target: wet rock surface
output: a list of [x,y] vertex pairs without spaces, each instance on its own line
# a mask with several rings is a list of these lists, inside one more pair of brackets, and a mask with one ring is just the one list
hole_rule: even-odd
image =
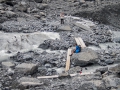
[[[60,39],[52,39],[46,40],[38,46],[37,50],[26,51],[24,52],[19,52],[15,54],[10,56],[6,61],[0,61],[0,86],[1,90],[14,90],[18,89],[23,90],[27,89],[30,90],[119,90],[120,86],[120,65],[114,66],[110,68],[99,68],[94,72],[90,73],[88,65],[92,64],[92,65],[96,64],[102,66],[113,65],[120,62],[119,40],[114,40],[112,31],[120,31],[119,18],[119,8],[120,10],[119,4],[119,0],[106,0],[102,0],[102,2],[98,4],[93,2],[94,1],[79,2],[79,0],[21,0],[23,1],[15,0],[0,0],[0,31],[7,33],[32,33],[37,31],[44,32],[44,31],[51,32],[56,32],[60,34]],[[73,74],[77,73],[77,75],[69,77],[58,78],[50,79],[37,79],[37,76],[44,76],[59,75],[58,68],[62,72],[61,68],[65,68],[66,65],[67,49],[72,47],[75,43],[74,37],[81,37],[85,43],[87,47],[93,45],[101,49],[83,53],[79,53],[80,57],[88,62],[84,62],[84,67],[79,67],[81,63],[76,67],[74,61],[71,62],[70,69],[67,74]],[[87,31],[83,28],[79,27],[74,24],[76,21],[81,22],[83,18],[78,19],[74,18],[65,17],[65,27],[61,29],[60,20],[59,14],[64,11],[66,17],[68,15],[80,16],[86,18],[85,20],[89,20],[94,21],[95,27],[89,27],[92,29]],[[105,42],[118,43],[113,47],[108,44],[107,49],[103,50],[100,46],[101,43],[107,43]],[[75,53],[71,59],[73,60],[77,58],[77,60],[82,60]],[[7,54],[11,54],[12,52],[11,50],[7,50]],[[49,49],[53,52],[51,53],[46,51]],[[88,74],[84,73],[85,69]],[[42,51],[39,49],[45,49]]]

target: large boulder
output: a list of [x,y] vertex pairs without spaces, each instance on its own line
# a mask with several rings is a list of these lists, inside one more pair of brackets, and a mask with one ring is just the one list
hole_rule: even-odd
[[22,72],[26,74],[35,74],[33,73],[37,72],[38,66],[37,68],[37,64],[31,64],[33,63],[29,64],[27,63],[24,63],[20,64],[16,66],[16,70],[19,70],[17,71]]
[[91,64],[97,63],[97,61],[96,61],[98,58],[98,56],[96,52],[91,49],[85,48],[87,49],[85,49],[79,53],[74,53],[72,57],[71,56],[71,60],[75,66],[85,66]]

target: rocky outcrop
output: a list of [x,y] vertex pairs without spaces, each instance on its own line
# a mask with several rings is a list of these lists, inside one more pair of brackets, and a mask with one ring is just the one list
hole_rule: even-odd
[[96,52],[90,49],[83,49],[85,50],[79,53],[74,53],[71,58],[71,60],[74,64],[76,66],[85,66],[89,64],[93,64],[96,63],[96,59],[98,59],[98,56]]

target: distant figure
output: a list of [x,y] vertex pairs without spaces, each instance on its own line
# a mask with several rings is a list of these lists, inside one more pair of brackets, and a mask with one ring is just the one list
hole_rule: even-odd
[[64,13],[61,13],[60,16],[61,20],[61,24],[64,24]]
[[75,53],[79,53],[81,50],[81,46],[80,46],[76,44],[75,43],[76,49],[74,49],[71,51],[71,55],[69,56],[72,56],[74,52]]

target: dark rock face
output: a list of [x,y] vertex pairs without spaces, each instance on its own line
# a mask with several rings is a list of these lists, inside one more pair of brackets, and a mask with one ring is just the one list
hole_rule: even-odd
[[119,22],[120,24],[119,20],[120,14],[119,9],[120,9],[119,5],[111,5],[109,6],[105,6],[103,9],[99,10],[99,9],[95,12],[91,11],[87,11],[79,12],[75,13],[74,15],[80,16],[86,18],[91,18],[95,21],[98,21],[99,23],[110,24],[116,27],[120,28],[119,25],[120,27]]

